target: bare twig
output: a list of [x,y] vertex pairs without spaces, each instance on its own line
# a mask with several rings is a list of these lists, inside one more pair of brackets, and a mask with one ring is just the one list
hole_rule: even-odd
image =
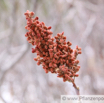
[[98,12],[100,9],[98,6],[90,2],[86,1],[81,1],[84,2],[84,5],[86,8],[95,12]]
[[83,31],[82,40],[80,40],[85,42],[85,40],[91,33],[93,29],[93,27],[96,21],[96,17],[92,15],[89,20],[87,24],[87,26],[84,32]]
[[5,103],[8,103],[2,98],[1,94],[0,96],[1,100]]
[[8,29],[2,32],[0,32],[0,40],[1,40],[9,36],[10,36],[10,29]]
[[5,75],[14,67],[16,63],[20,61],[27,52],[29,47],[28,43],[27,46],[26,44],[24,48],[21,48],[25,50],[21,53],[19,54],[21,55],[16,56],[12,62],[11,64],[4,68],[5,71],[1,74],[3,74],[0,80],[0,87],[2,85]]

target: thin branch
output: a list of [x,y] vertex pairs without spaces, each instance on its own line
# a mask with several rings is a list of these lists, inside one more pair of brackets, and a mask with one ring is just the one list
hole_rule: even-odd
[[0,96],[1,100],[5,103],[8,103],[2,98],[1,94]]
[[[6,70],[1,74],[3,74],[0,80],[0,86],[1,87],[2,84],[7,73],[11,70],[12,70],[16,63],[18,63],[23,57],[27,52],[29,50],[28,47],[29,49],[29,44],[27,44],[23,49],[25,50],[19,55],[15,58],[11,65],[10,65],[5,68]],[[3,100],[2,96],[0,96],[4,103],[6,103],[4,99]],[[0,88],[0,92],[1,92],[1,88]]]
[[0,40],[5,39],[5,38],[10,36],[10,29],[7,29],[7,30],[0,32]]
[[5,67],[4,68],[5,71],[1,74],[3,74],[0,80],[0,87],[2,84],[6,74],[11,70],[12,70],[16,63],[18,63],[23,57],[27,52],[29,47],[28,43],[23,49],[25,50],[21,53],[19,54],[21,55],[16,56],[10,65]]
[[88,9],[95,12],[98,12],[100,9],[98,6],[90,2],[86,1],[81,1],[84,2],[84,6]]
[[84,32],[83,31],[82,40],[80,40],[85,42],[86,38],[90,35],[93,29],[93,27],[96,21],[96,17],[92,15],[89,20],[87,24],[87,26]]

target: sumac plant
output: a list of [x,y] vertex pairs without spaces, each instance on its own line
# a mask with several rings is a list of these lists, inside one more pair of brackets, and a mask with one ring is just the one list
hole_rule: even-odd
[[75,77],[78,77],[77,71],[78,72],[80,68],[79,64],[78,66],[79,60],[77,58],[78,54],[81,54],[81,48],[77,46],[76,45],[76,49],[73,50],[71,47],[72,43],[68,41],[67,43],[66,41],[66,37],[64,36],[64,32],[56,34],[58,35],[54,37],[52,37],[53,32],[49,29],[51,29],[51,26],[47,27],[44,22],[40,22],[38,17],[33,18],[34,14],[34,12],[31,12],[27,10],[27,12],[23,14],[26,16],[27,24],[25,27],[28,31],[25,35],[26,38],[27,36],[27,41],[32,44],[36,48],[32,48],[32,53],[37,53],[37,57],[33,59],[36,61],[37,61],[37,65],[42,65],[46,73],[50,72],[52,73],[56,73],[58,78],[63,78],[64,83],[66,81],[72,82],[73,85],[77,92],[78,95],[79,93],[79,88],[76,86],[75,81]]

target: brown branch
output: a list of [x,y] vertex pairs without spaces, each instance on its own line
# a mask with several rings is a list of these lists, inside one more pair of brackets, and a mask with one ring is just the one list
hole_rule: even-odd
[[29,46],[29,43],[28,45],[27,43],[26,48],[24,48],[24,51],[20,54],[22,55],[20,55],[13,61],[11,65],[4,69],[5,71],[5,69],[7,70],[2,73],[3,75],[0,80],[0,87],[2,84],[6,74],[11,70],[12,70],[16,63],[18,63],[23,57],[27,52],[29,49],[28,50]]

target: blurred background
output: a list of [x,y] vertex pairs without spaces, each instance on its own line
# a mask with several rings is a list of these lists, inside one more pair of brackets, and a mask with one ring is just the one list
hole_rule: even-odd
[[64,31],[66,38],[67,36],[67,41],[71,41],[73,50],[77,45],[82,48],[82,54],[78,56],[79,64],[81,68],[79,72],[79,77],[75,81],[77,85],[80,89],[80,94],[82,95],[86,94],[87,95],[104,95],[104,0],[0,0],[0,103],[60,103],[61,95],[76,95],[75,91],[72,84],[68,82],[63,82],[62,78],[57,78],[57,75],[49,73],[47,75],[41,66],[37,66],[37,63],[33,59],[37,55],[31,53],[32,46],[26,41],[26,37],[24,36],[26,32],[25,28],[26,20],[24,14],[27,10],[35,12],[35,16],[38,16],[40,21],[45,22],[46,26],[52,26],[51,32],[52,30],[54,36],[58,34],[56,33],[60,33]]

